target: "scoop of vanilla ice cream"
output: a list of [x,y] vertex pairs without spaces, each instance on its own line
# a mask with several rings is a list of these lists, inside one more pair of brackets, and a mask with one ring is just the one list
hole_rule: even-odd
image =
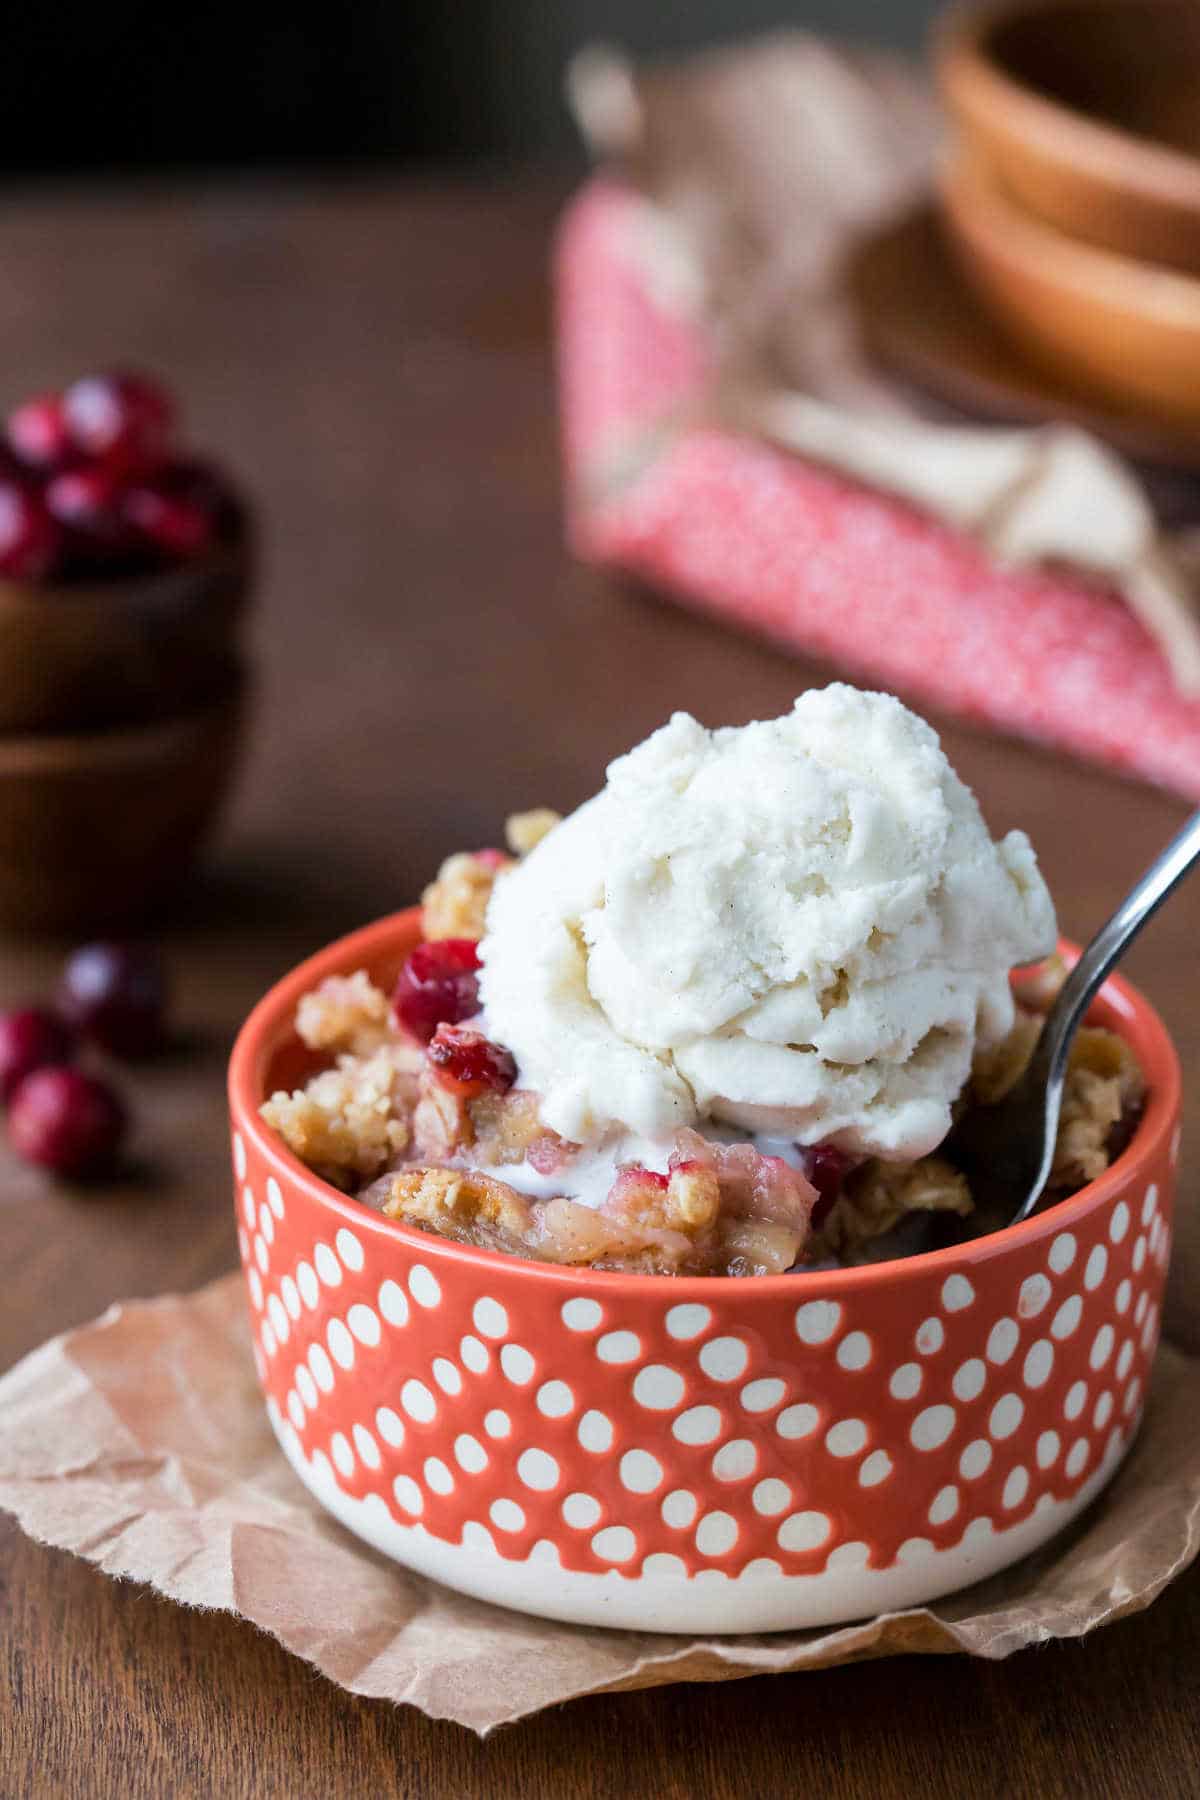
[[803,694],[784,718],[710,732],[683,712],[608,769],[606,787],[548,834],[494,889],[482,945],[481,997],[488,1032],[513,1050],[523,1084],[541,1091],[543,1120],[569,1140],[586,1143],[619,1127],[656,1140],[707,1119],[790,1139],[904,1160],[926,1154],[945,1136],[975,1049],[1004,1035],[1014,1019],[1008,971],[1051,950],[1056,939],[1053,907],[1027,837],[1019,831],[994,844],[974,798],[952,770],[931,727],[891,697],[837,685]]

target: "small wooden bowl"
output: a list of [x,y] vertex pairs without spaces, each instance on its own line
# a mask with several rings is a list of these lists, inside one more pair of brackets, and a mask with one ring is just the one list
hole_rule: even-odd
[[148,916],[187,878],[204,836],[229,789],[241,746],[249,699],[247,675],[235,669],[218,698],[188,715],[131,729],[91,735],[0,737],[0,926],[25,932],[51,933],[120,928]]
[[992,169],[1000,182],[1030,212],[1071,236],[1140,260],[1200,273],[1200,8],[1194,0],[991,0],[952,15],[934,36],[934,56],[939,85],[971,151]]
[[963,417],[1021,426],[1063,420],[1092,432],[1138,465],[1165,526],[1200,526],[1200,428],[1173,425],[1139,409],[1083,394],[1058,371],[1036,368],[995,321],[962,274],[933,194],[912,211],[889,222],[857,243],[844,271],[853,304],[855,327],[871,357],[885,369]]
[[975,161],[959,157],[940,176],[940,199],[952,246],[965,275],[993,315],[1034,362],[1090,394],[1130,404],[1180,425],[1200,424],[1200,280],[1079,243],[1021,210]]
[[145,723],[203,705],[220,686],[237,638],[252,580],[254,547],[247,527],[201,560],[138,576],[86,583],[27,584],[0,580],[0,733],[78,732]]

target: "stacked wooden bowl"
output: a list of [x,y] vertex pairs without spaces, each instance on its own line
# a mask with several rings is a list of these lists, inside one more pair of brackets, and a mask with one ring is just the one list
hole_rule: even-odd
[[1173,425],[1200,425],[1200,0],[989,0],[988,4],[951,15],[934,42],[939,85],[958,127],[959,141],[941,176],[940,202],[949,238],[966,278],[999,325],[1034,364],[1098,400],[1122,403]]
[[186,879],[236,768],[247,707],[248,680],[238,647],[253,568],[250,528],[241,523],[203,557],[156,571],[92,582],[0,582],[0,927],[27,932],[93,931],[131,925],[152,914]]

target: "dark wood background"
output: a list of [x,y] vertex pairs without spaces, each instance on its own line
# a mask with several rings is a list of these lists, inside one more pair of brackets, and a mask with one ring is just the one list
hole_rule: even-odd
[[[411,900],[442,853],[495,840],[506,811],[541,802],[567,809],[599,785],[606,761],[682,706],[711,724],[773,714],[827,674],[571,565],[561,543],[545,261],[558,194],[548,188],[422,184],[41,199],[0,206],[0,390],[5,397],[125,354],[168,371],[189,403],[198,436],[223,450],[260,500],[268,546],[256,642],[262,689],[254,753],[218,855],[164,934],[178,983],[179,1052],[130,1081],[138,1112],[139,1177],[86,1198],[57,1190],[0,1153],[0,1257],[11,1287],[0,1317],[0,1366],[120,1297],[195,1286],[235,1263],[221,1078],[229,1041],[250,1003],[299,956],[346,928]],[[1148,1613],[1077,1643],[1047,1646],[998,1665],[914,1658],[715,1687],[678,1687],[573,1704],[479,1743],[457,1728],[342,1693],[246,1624],[187,1612],[30,1542],[0,1521],[0,1795],[15,1796],[419,1796],[421,1800],[742,1796],[1186,1796],[1200,1793],[1200,1570],[1183,1576]],[[955,725],[945,741],[997,832],[1019,823],[1033,834],[1069,933],[1086,936],[1185,814],[1173,799]],[[1200,1053],[1196,891],[1175,900],[1133,955],[1132,970],[1165,1012],[1183,1051],[1194,1141]],[[56,947],[10,942],[0,955],[0,1002],[36,993],[58,968]]]

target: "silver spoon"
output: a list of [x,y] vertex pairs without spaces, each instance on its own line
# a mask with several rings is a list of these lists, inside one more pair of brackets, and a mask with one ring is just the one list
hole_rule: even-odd
[[946,1154],[969,1178],[980,1222],[1017,1223],[1030,1215],[1047,1184],[1054,1156],[1067,1066],[1073,1038],[1097,992],[1139,931],[1200,857],[1200,812],[1196,813],[1152,865],[1081,954],[1048,1013],[1030,1063],[1016,1084],[998,1105],[973,1107],[954,1129],[945,1145]]

